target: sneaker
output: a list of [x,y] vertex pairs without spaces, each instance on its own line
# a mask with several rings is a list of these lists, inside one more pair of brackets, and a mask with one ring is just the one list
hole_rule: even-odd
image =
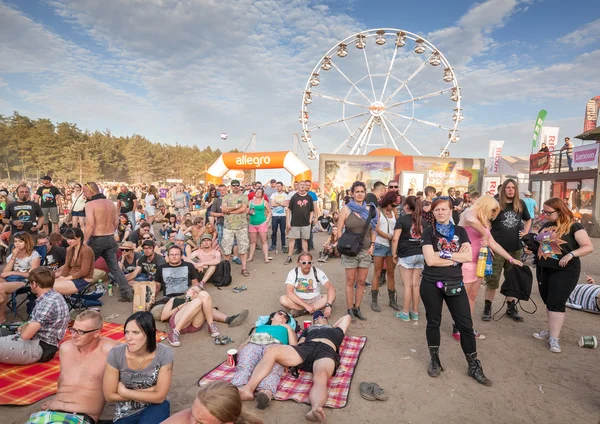
[[167,338],[171,346],[177,347],[181,346],[181,341],[180,343],[179,337],[180,333],[176,330],[172,329]]
[[480,333],[476,330],[474,330],[474,332],[476,340],[485,340],[486,338],[486,336]]
[[269,251],[274,251],[276,250],[276,246],[275,245],[271,245],[269,248]]
[[559,353],[561,352],[561,348],[559,343],[559,339],[557,338],[550,337],[549,340],[549,348],[551,352],[555,353]]
[[394,314],[395,317],[401,319],[401,320],[406,322],[410,321],[410,316],[402,311],[398,312],[399,313]]
[[416,312],[414,312],[410,311],[409,313],[410,319],[414,321],[418,321],[419,319],[419,314]]
[[365,286],[372,286],[372,283],[368,281],[365,281]]
[[211,323],[213,324],[208,324],[208,330],[211,337],[215,338],[220,336],[219,330],[218,329],[215,323]]
[[532,334],[534,338],[541,340],[543,340],[549,337],[549,331],[547,330],[543,330],[539,332],[537,332]]
[[232,262],[238,265],[241,265],[242,263],[241,259],[238,257],[234,257],[232,260]]
[[288,248],[287,246],[283,246],[282,248],[282,252],[286,254],[288,253]]
[[285,259],[284,265],[288,265],[292,262],[292,258],[291,256],[287,256],[286,261]]

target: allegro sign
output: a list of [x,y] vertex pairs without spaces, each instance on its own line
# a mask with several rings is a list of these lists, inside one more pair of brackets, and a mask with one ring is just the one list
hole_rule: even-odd
[[257,167],[261,167],[263,165],[269,165],[271,162],[271,158],[268,156],[251,156],[243,155],[236,158],[235,163],[239,166],[244,166],[253,165]]

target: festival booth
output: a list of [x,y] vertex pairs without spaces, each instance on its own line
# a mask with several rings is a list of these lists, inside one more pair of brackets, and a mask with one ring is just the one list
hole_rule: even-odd
[[493,173],[487,173],[483,178],[483,182],[481,194],[488,194],[494,196],[498,193],[498,189],[503,182],[508,179],[514,179],[519,185],[521,193],[529,189],[529,157],[513,156],[500,156],[497,161],[497,172]]

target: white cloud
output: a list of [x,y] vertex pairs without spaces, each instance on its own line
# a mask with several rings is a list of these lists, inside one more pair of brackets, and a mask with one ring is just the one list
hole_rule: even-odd
[[582,47],[593,43],[600,40],[600,32],[598,29],[600,26],[600,19],[598,19],[560,38],[558,41],[565,44],[573,45],[577,47]]

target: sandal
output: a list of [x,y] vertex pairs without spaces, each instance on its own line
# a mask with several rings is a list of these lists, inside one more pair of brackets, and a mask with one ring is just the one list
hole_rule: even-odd
[[221,337],[216,337],[214,340],[215,345],[226,345],[226,344],[234,342],[234,340],[228,336],[219,336]]
[[369,383],[372,387],[372,393],[376,400],[385,401],[389,398],[387,394],[383,391],[385,390],[379,387],[377,383]]
[[257,404],[257,408],[261,410],[265,410],[269,405],[271,400],[269,396],[264,392],[260,391],[256,397]]
[[373,401],[377,400],[378,399],[374,396],[372,383],[365,382],[361,382],[359,388],[360,394],[362,398],[366,400]]
[[248,270],[246,269],[242,269],[241,274],[242,272],[242,275],[246,277],[250,276],[250,274]]
[[247,286],[238,286],[233,289],[234,294],[235,293],[239,293],[243,291],[247,290]]

